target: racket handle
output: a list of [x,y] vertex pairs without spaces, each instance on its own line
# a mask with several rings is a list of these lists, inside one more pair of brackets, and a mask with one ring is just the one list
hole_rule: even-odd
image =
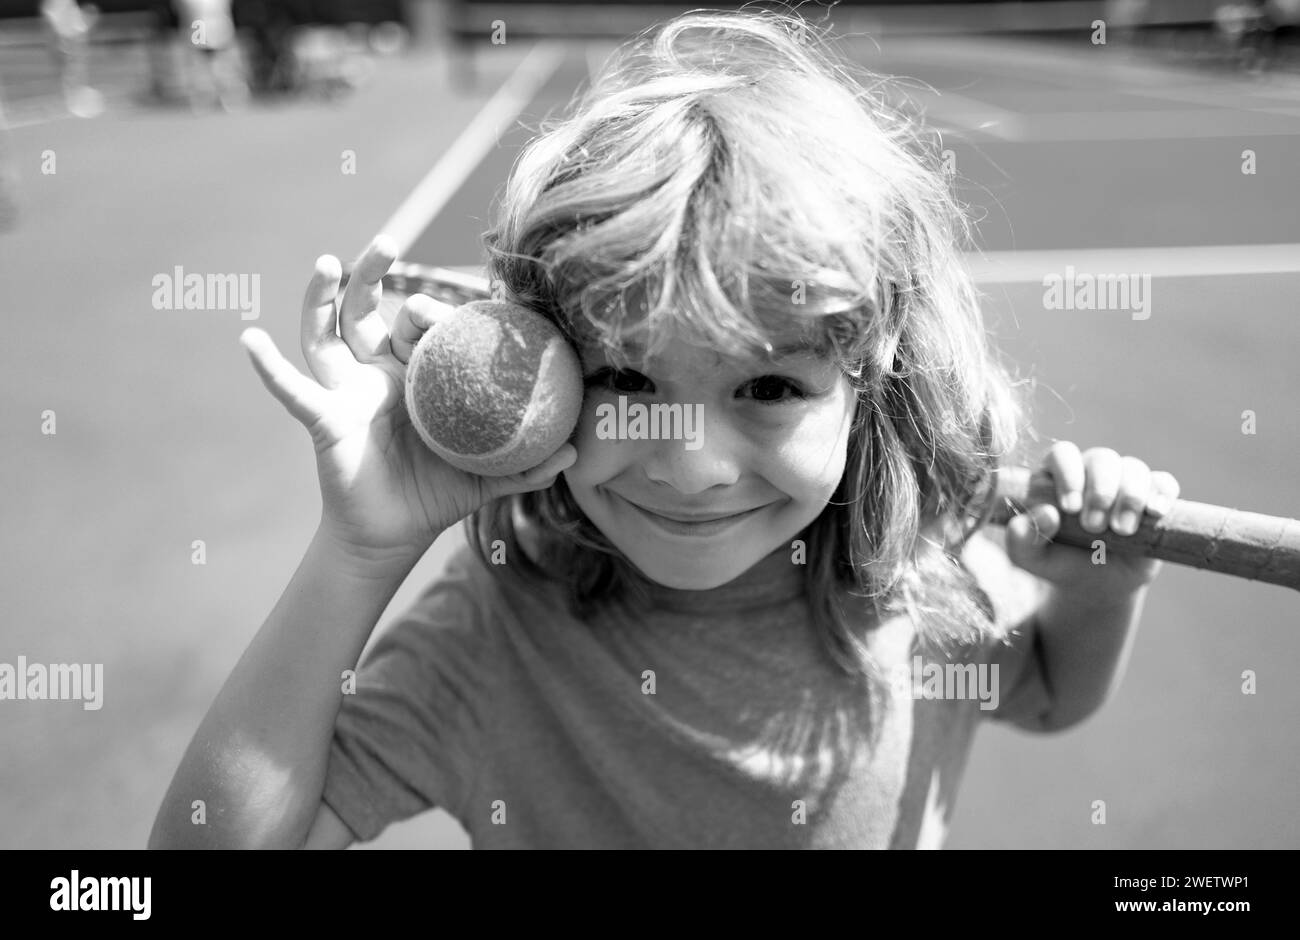
[[[1089,550],[1097,539],[1104,542],[1108,551],[1133,554],[1300,590],[1300,521],[1178,499],[1167,514],[1158,518],[1143,513],[1137,532],[1130,536],[1119,536],[1108,529],[1102,533],[1089,533],[1079,524],[1079,515],[1061,512],[1061,528],[1054,541]],[[1005,526],[1014,516],[1039,503],[1056,503],[1056,489],[1050,474],[1013,466],[999,471],[995,509],[990,522]]]

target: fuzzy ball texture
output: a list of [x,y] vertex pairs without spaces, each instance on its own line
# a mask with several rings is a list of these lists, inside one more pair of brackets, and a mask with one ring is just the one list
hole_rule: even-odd
[[412,423],[426,445],[450,464],[462,470],[485,476],[505,476],[534,468],[561,447],[572,434],[581,412],[583,388],[579,358],[559,330],[547,318],[525,307],[503,301],[483,300],[461,305],[455,314],[426,331],[414,349],[407,368],[405,401]]

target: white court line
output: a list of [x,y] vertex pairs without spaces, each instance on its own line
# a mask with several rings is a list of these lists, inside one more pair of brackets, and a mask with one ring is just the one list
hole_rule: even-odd
[[966,260],[977,284],[1042,284],[1045,275],[1064,273],[1067,266],[1081,272],[1096,274],[1148,274],[1154,277],[1177,277],[1300,273],[1300,244],[1277,244],[1130,248],[1114,249],[1063,249],[967,253]]
[[1300,121],[1268,121],[1269,126],[1261,126],[1261,118],[1251,119],[1251,115],[1265,114],[1286,118],[1300,117],[1300,109],[1224,103],[1222,107],[1193,109],[1162,109],[1091,111],[1017,112],[951,92],[908,88],[904,96],[924,110],[928,119],[932,117],[967,131],[974,131],[1006,141],[1029,142],[1176,140],[1265,136],[1300,136]]
[[[1269,108],[1224,100],[1221,107],[1186,109],[1028,112],[1011,110],[953,92],[909,87],[899,93],[925,110],[927,118],[935,117],[948,124],[1006,141],[1025,142],[1111,141],[1212,138],[1254,136],[1291,136],[1300,134],[1300,122],[1277,121],[1274,126],[1260,127],[1258,119],[1252,123],[1245,115],[1264,113],[1282,117],[1295,117],[1294,109],[1277,107]],[[1135,97],[1160,97],[1160,92],[1116,92]]]
[[1205,107],[1255,111],[1267,113],[1278,107],[1287,107],[1286,102],[1300,101],[1300,84],[1292,88],[1269,87],[1262,84],[1229,86],[1222,83],[1133,90],[1127,94],[1139,97],[1191,103]]
[[504,126],[517,117],[555,73],[564,60],[564,50],[560,44],[544,41],[534,46],[523,60],[449,148],[411,192],[379,231],[395,240],[400,257],[406,252],[499,141]]
[[[1027,114],[1022,117],[1022,133],[1015,139],[1028,142],[1179,140],[1210,138],[1238,138],[1300,135],[1300,122],[1253,117],[1259,110],[1224,109],[1190,110],[1094,111]],[[1282,109],[1275,109],[1272,114],[1282,117],[1290,116]]]
[[1107,83],[1103,90],[1111,93],[1194,103],[1206,107],[1226,107],[1254,111],[1258,98],[1296,100],[1300,95],[1300,78],[1278,73],[1266,79],[1250,79],[1228,75],[1207,82],[1205,73],[1188,65],[1140,58],[1126,50],[1101,49],[1081,43],[1076,47],[1059,46],[1050,49],[980,37],[978,46],[968,41],[935,39],[931,42],[909,45],[893,40],[898,49],[889,52],[904,59],[951,67],[958,60],[987,74],[1027,81],[1027,71],[1065,89],[1077,89],[1080,81],[1091,89],[1101,80]]
[[1006,140],[1022,140],[1024,134],[1023,115],[988,103],[946,91],[940,92],[908,89],[906,96],[925,109],[927,116],[934,114],[946,123]]
[[959,61],[991,73],[1025,80],[1027,71],[1038,70],[1054,84],[1062,84],[1061,77],[1067,77],[1072,82],[1082,78],[1094,85],[1098,79],[1121,79],[1126,85],[1156,88],[1186,84],[1190,76],[1204,81],[1204,73],[1187,67],[1128,55],[1122,50],[1091,45],[1087,39],[1081,38],[1077,45],[1057,44],[1050,45],[1034,44],[1012,39],[1004,40],[992,36],[979,38],[977,42],[947,37],[903,47],[900,55],[912,59],[950,66]]

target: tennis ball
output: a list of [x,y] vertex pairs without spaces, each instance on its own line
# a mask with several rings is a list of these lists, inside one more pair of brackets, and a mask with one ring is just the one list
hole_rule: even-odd
[[571,436],[582,410],[583,384],[578,356],[557,328],[539,313],[514,303],[480,299],[464,305],[426,331],[413,350],[406,372],[405,403],[412,423],[424,443],[453,467],[482,476],[505,476],[533,468],[557,451]]

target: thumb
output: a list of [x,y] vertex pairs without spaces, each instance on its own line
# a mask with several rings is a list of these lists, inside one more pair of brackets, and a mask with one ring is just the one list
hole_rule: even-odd
[[325,390],[321,386],[298,371],[278,350],[274,342],[266,332],[258,328],[248,328],[240,334],[239,341],[249,354],[254,368],[269,391],[300,422],[309,429],[320,419],[323,410]]
[[1051,562],[1051,556],[1057,549],[1050,540],[1059,532],[1060,516],[1056,508],[1049,504],[1038,504],[1027,512],[1018,515],[1009,521],[1006,527],[1006,553],[1009,560],[1017,566],[1033,574],[1044,577]]

